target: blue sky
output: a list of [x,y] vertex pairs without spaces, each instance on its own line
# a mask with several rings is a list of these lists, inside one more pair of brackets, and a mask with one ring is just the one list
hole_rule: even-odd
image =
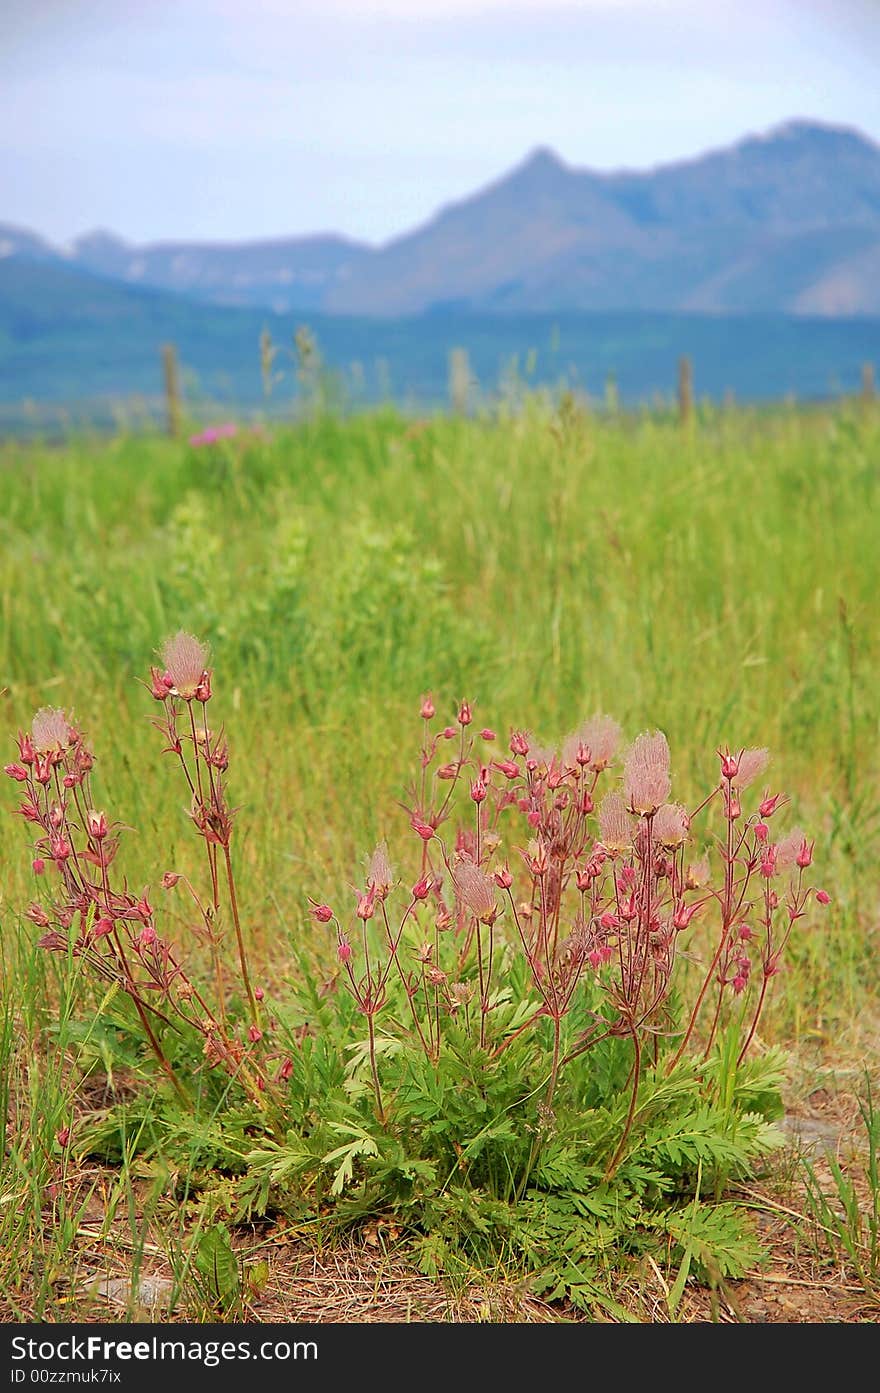
[[535,145],[549,145],[573,166],[642,167],[689,156],[797,116],[853,125],[880,142],[880,3],[876,0],[423,0],[4,0],[0,12],[0,220],[31,227],[57,241],[100,226],[137,241],[177,237],[225,240],[334,230],[377,243],[403,231],[514,165]]

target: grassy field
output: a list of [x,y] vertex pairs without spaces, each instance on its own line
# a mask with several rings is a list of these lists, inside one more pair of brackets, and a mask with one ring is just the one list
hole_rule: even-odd
[[[200,451],[162,438],[72,442],[64,448],[6,446],[1,453],[0,722],[8,760],[15,759],[14,737],[45,704],[71,710],[96,747],[98,795],[112,817],[134,829],[120,853],[130,885],[157,887],[163,871],[197,863],[173,770],[160,757],[150,693],[141,685],[162,639],[181,626],[208,640],[232,754],[229,785],[240,812],[237,853],[246,927],[260,978],[280,993],[303,957],[319,962],[322,950],[307,898],[343,903],[377,839],[396,840],[407,822],[398,800],[418,758],[420,695],[430,690],[442,716],[468,696],[478,724],[528,728],[553,743],[597,710],[615,715],[628,737],[657,726],[670,740],[675,797],[689,804],[715,775],[717,746],[769,746],[773,756],[766,783],[791,795],[794,819],[814,837],[817,878],[833,897],[823,924],[798,933],[761,1025],[761,1041],[787,1050],[792,1105],[819,1089],[856,1091],[865,1066],[877,1077],[878,1012],[877,889],[880,866],[879,626],[880,416],[862,405],[706,413],[688,429],[669,417],[585,415],[532,398],[510,418],[405,420],[392,412],[310,422],[288,432],[246,435]],[[54,963],[31,947],[36,933],[22,914],[35,892],[26,836],[8,780],[0,836],[6,1158],[0,1186],[0,1281],[11,1317],[67,1318],[80,1266],[94,1271],[95,1196],[112,1205],[138,1263],[159,1249],[176,1263],[185,1248],[181,1229],[165,1229],[168,1247],[142,1219],[143,1195],[162,1196],[157,1177],[108,1179],[80,1158],[77,1189],[66,1202],[55,1132],[69,1120],[77,1056],[63,1022],[74,1015]]]

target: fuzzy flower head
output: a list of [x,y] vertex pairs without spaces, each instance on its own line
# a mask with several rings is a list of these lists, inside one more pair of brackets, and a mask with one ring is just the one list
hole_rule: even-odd
[[741,791],[745,789],[766,770],[770,757],[768,749],[764,748],[751,748],[743,751],[739,759],[739,766],[736,781],[738,787]]
[[380,900],[384,900],[392,888],[393,882],[393,870],[390,861],[386,842],[382,841],[375,849],[370,859],[368,870],[368,883]]
[[590,752],[589,768],[595,772],[603,771],[612,761],[619,745],[621,734],[621,729],[617,722],[607,715],[596,714],[580,726],[567,743],[567,748],[574,750],[580,745]]
[[779,869],[791,867],[797,864],[799,855],[804,847],[808,845],[806,837],[802,829],[796,826],[786,836],[781,839],[776,848],[776,864]]
[[633,824],[622,797],[619,793],[608,793],[600,805],[598,816],[600,836],[603,848],[612,855],[630,851],[633,840]]
[[495,881],[470,860],[462,860],[456,867],[453,874],[456,891],[461,904],[480,921],[489,924],[493,923],[497,915],[496,890]]
[[653,835],[660,845],[668,849],[678,848],[687,840],[689,828],[689,818],[685,808],[678,804],[664,803],[657,811],[653,825]]
[[162,645],[161,659],[173,684],[173,692],[188,702],[195,698],[205,676],[209,657],[209,647],[191,635],[181,630]]
[[670,768],[670,754],[665,735],[661,732],[639,734],[627,753],[624,769],[624,797],[629,807],[635,814],[652,815],[668,800],[671,789]]
[[31,736],[34,749],[42,754],[68,749],[73,742],[74,732],[62,710],[58,708],[43,707],[33,716]]

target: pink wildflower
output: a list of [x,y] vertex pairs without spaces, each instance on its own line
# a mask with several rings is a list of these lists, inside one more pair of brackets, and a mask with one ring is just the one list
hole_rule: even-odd
[[685,808],[677,804],[665,803],[657,810],[653,825],[653,835],[661,846],[671,849],[682,845],[687,838],[689,827],[689,818]]
[[453,879],[460,901],[476,918],[485,923],[491,924],[497,915],[497,908],[494,881],[470,860],[462,860],[456,867],[453,873]]
[[209,652],[208,647],[195,637],[182,630],[164,643],[161,654],[162,659],[173,687],[173,693],[185,700],[190,701],[195,698],[205,675]]
[[629,807],[635,814],[652,815],[668,799],[671,787],[669,750],[665,735],[658,731],[638,736],[627,754],[624,769],[624,794]]
[[612,792],[606,795],[599,807],[598,819],[601,842],[605,850],[612,854],[622,853],[632,847],[633,825],[621,794]]
[[74,733],[64,713],[60,708],[41,708],[35,715],[32,724],[32,738],[35,751],[44,754],[67,749],[73,742]]

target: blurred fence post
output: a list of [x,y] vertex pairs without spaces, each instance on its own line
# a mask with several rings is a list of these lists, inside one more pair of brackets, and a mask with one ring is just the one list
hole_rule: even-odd
[[683,424],[687,424],[691,419],[693,414],[693,373],[692,362],[689,356],[683,354],[678,360],[678,404],[680,420]]
[[864,401],[869,402],[875,400],[876,392],[875,371],[873,362],[867,361],[863,363],[861,371],[861,394]]
[[467,414],[470,399],[472,380],[467,348],[455,347],[449,351],[448,368],[448,387],[450,406],[453,413],[459,415]]
[[161,349],[166,403],[166,417],[168,434],[173,438],[177,438],[181,435],[182,417],[182,407],[176,346],[166,342]]

